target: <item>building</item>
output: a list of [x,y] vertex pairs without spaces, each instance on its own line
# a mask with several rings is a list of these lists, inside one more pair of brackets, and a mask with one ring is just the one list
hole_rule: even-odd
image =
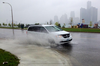
[[80,11],[80,21],[81,23],[83,18],[86,22],[87,20],[87,10],[85,8],[81,8]]
[[76,12],[72,11],[71,10],[70,17],[75,18],[75,13]]
[[74,19],[73,20],[73,25],[77,25],[80,21],[78,17],[75,17],[75,12],[73,11],[71,11],[69,21],[72,20],[70,18]]
[[64,25],[64,23],[67,24],[69,23],[67,17],[67,15],[65,14],[61,16],[59,23],[62,25]]
[[86,24],[89,24],[91,20],[93,23],[97,22],[97,17],[98,19],[97,15],[98,17],[97,13],[98,15],[98,9],[94,7],[91,6],[91,1],[88,1],[87,4],[87,9],[83,8],[80,9],[80,19],[81,23],[83,18],[84,19]]
[[90,9],[91,7],[91,1],[88,1],[87,4],[87,9]]

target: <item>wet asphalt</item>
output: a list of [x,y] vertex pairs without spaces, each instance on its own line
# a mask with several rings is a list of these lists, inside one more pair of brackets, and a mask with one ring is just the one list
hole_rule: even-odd
[[56,49],[57,51],[66,56],[67,55],[68,55],[73,65],[74,66],[100,66],[100,34],[94,33],[72,33],[73,37],[73,39],[72,43],[71,43],[67,45],[63,45],[61,49]]
[[[69,57],[70,60],[73,66],[100,66],[100,33],[83,33],[71,32],[71,33],[73,37],[73,39],[71,43],[69,44],[68,44],[57,46],[50,48],[57,51],[63,55]],[[14,33],[12,29],[0,29],[0,39],[14,39],[19,37],[23,37],[26,36],[26,32],[24,29],[24,31],[16,29],[15,31],[14,29]]]

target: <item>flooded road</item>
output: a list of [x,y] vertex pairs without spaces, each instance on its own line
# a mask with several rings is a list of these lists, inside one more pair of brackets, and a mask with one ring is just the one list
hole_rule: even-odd
[[[71,43],[69,44],[57,46],[52,47],[49,49],[55,50],[62,54],[62,55],[66,56],[70,58],[71,62],[73,65],[74,66],[100,66],[100,33],[77,33],[77,32],[75,33],[71,32],[71,33],[73,37],[73,39]],[[16,39],[16,38],[20,39],[24,39],[26,35],[26,31],[25,30],[23,31],[19,30],[15,29],[17,30],[14,30],[14,34],[13,35],[13,30],[9,29],[0,29],[0,39]],[[25,42],[25,40],[22,41]]]
[[99,66],[100,64],[100,34],[94,33],[72,33],[73,37],[73,39],[72,43],[71,43],[67,45],[62,45],[62,47],[55,50],[57,51],[65,56],[67,55],[70,59],[73,65],[74,66]]

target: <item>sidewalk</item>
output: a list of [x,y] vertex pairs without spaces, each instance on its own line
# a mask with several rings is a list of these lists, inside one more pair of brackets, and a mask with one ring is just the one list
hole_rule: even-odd
[[65,58],[61,55],[55,51],[53,51],[50,49],[45,48],[34,45],[27,45],[17,44],[13,44],[13,42],[11,43],[6,43],[9,41],[5,41],[4,40],[0,41],[0,48],[1,48],[12,53],[13,54],[14,54],[20,59],[20,63],[19,66],[71,66],[70,62],[68,58]]

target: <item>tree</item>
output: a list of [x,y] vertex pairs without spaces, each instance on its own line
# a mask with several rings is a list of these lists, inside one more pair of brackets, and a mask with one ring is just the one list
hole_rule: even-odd
[[25,28],[28,28],[30,25],[31,24],[26,24]]
[[5,23],[3,23],[3,26],[5,26]]
[[1,27],[1,22],[0,25]]
[[55,24],[57,27],[59,23],[57,22]]
[[69,23],[72,27],[73,19],[71,16],[70,23]]
[[65,28],[66,24],[64,23],[65,24],[61,27],[64,28]]
[[35,23],[35,25],[39,25],[39,23]]
[[11,24],[10,23],[7,25],[11,27]]
[[91,27],[92,26],[92,22],[91,20],[89,26]]
[[56,22],[55,25],[59,27],[61,27],[60,23]]
[[3,23],[3,26],[7,26],[7,24]]
[[7,24],[4,25],[7,26]]
[[21,27],[20,22],[17,26],[20,28]]
[[17,26],[15,23],[12,25]]
[[59,22],[58,27],[61,27],[60,23]]

